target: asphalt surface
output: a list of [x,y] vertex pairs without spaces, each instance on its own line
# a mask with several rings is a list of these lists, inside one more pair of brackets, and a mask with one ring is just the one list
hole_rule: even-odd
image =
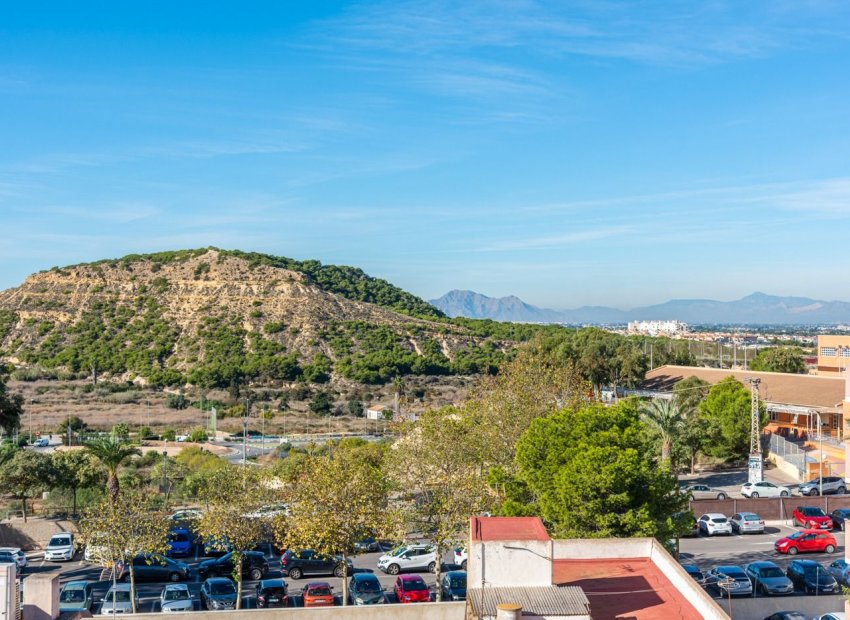
[[[100,605],[99,601],[104,597],[112,582],[99,581],[102,568],[82,560],[82,554],[78,554],[74,561],[68,562],[49,562],[37,557],[29,558],[29,564],[23,571],[24,587],[27,576],[33,574],[60,573],[60,585],[70,581],[83,580],[93,582],[95,603],[91,611],[96,615],[99,611]],[[341,605],[342,579],[331,576],[310,576],[295,580],[282,577],[279,559],[269,560],[270,570],[265,579],[282,578],[287,584],[292,606],[301,607],[302,603],[299,593],[302,587],[312,581],[326,581],[333,587],[337,605]],[[353,558],[354,572],[369,572],[375,574],[385,589],[386,603],[398,603],[392,590],[396,577],[382,573],[377,567],[377,560],[383,554],[379,552],[362,554]],[[140,602],[140,612],[160,612],[160,595],[167,582],[155,583],[144,582],[136,584]],[[195,609],[200,610],[199,592],[201,585],[196,568],[197,564],[205,558],[174,558],[189,564],[193,569],[188,584],[195,600]],[[243,595],[242,608],[247,609],[256,608],[254,593],[257,582],[246,579],[243,583]],[[433,595],[436,575],[426,572],[418,572],[428,585]],[[452,552],[444,557],[446,571],[457,568],[451,564],[454,557]]]
[[[688,538],[680,539],[680,562],[696,564],[705,573],[716,566],[725,565],[736,565],[743,568],[751,562],[763,560],[773,561],[784,570],[794,558],[818,561],[825,569],[835,560],[844,558],[845,532],[833,532],[839,547],[834,554],[818,553],[803,553],[796,556],[790,556],[777,553],[773,546],[778,539],[793,533],[797,529],[784,526],[767,526],[765,534],[757,534]],[[787,596],[763,596],[759,594],[752,597],[721,599],[712,588],[707,588],[708,593],[718,598],[718,602],[727,611],[731,608],[734,620],[760,620],[777,611],[796,610],[806,613],[809,617],[844,609],[844,597],[840,595],[807,595],[802,592]]]

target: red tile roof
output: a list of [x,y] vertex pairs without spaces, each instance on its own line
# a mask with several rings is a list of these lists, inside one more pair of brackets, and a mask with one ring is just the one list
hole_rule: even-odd
[[471,517],[471,531],[472,539],[476,541],[518,541],[522,540],[549,541],[550,538],[541,520],[536,517]]
[[553,561],[553,584],[561,586],[580,586],[590,601],[590,611],[594,620],[618,619],[642,620],[699,619],[700,615],[683,594],[672,584],[649,558],[628,558],[583,560],[575,559]]

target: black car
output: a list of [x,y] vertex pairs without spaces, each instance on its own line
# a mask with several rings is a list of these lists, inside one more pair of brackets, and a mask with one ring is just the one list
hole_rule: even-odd
[[[233,553],[231,552],[218,558],[201,562],[198,567],[199,575],[201,579],[214,576],[230,577],[234,571]],[[269,566],[264,556],[261,552],[251,551],[244,551],[242,561],[242,576],[255,581],[262,579],[268,572]]]
[[[150,581],[157,582],[170,581],[175,582],[189,579],[191,572],[190,567],[186,564],[157,554],[137,555],[132,561],[135,581]],[[130,578],[129,567],[124,567],[120,573],[120,579],[127,582]]]
[[815,561],[798,559],[791,562],[788,567],[786,573],[796,588],[803,589],[807,594],[814,593],[820,594],[829,593],[837,593],[840,589],[836,580],[828,570]]
[[[305,575],[331,575],[338,577],[344,577],[344,566],[341,556],[327,556],[308,549],[295,552],[288,550],[281,556],[281,570],[284,576],[299,579]],[[349,558],[348,563],[348,574],[352,573],[353,565]]]
[[289,603],[287,586],[283,579],[269,579],[260,581],[257,585],[255,595],[258,608],[272,608],[287,607]]
[[850,508],[838,508],[830,513],[833,525],[833,529],[844,531],[845,527],[845,521],[850,519]]

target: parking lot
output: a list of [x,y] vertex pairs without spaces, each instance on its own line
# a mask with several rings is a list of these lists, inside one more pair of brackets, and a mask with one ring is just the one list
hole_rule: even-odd
[[[764,534],[758,534],[688,538],[680,539],[680,562],[697,564],[704,573],[719,565],[735,565],[743,567],[752,562],[763,560],[773,561],[784,570],[794,558],[815,560],[825,567],[835,560],[844,557],[845,532],[832,532],[839,546],[835,553],[808,553],[792,556],[777,553],[774,549],[774,543],[779,539],[795,532],[797,528],[781,525],[777,526],[767,526]],[[804,612],[810,617],[820,614],[844,609],[844,597],[840,595],[808,595],[798,592],[792,595],[767,597],[760,595],[719,601],[735,620],[761,620],[778,610],[796,610]],[[716,595],[710,588],[709,593]]]
[[[30,558],[28,567],[24,571],[24,589],[27,576],[36,573],[49,573],[54,572],[60,574],[60,584],[78,580],[86,580],[94,583],[95,604],[92,612],[98,614],[100,602],[112,582],[98,582],[102,568],[82,560],[82,553],[73,562],[49,562],[37,557]],[[375,574],[386,591],[386,603],[397,603],[392,590],[396,577],[384,574],[375,566],[382,553],[366,553],[353,558],[354,572],[370,572]],[[342,579],[331,576],[311,576],[296,580],[284,578],[288,587],[292,606],[302,606],[301,598],[298,594],[301,588],[311,581],[326,581],[333,587],[337,605],[341,604]],[[166,583],[154,583],[144,582],[137,585],[141,606],[139,612],[159,612],[159,596]],[[188,584],[195,600],[195,610],[200,609],[199,592],[202,583],[198,578],[196,567],[203,558],[180,558],[193,568],[192,575]],[[257,582],[245,580],[243,584],[243,608],[251,609],[256,607],[253,593]],[[269,560],[270,569],[267,578],[282,578],[279,560]],[[435,575],[426,572],[418,573],[425,580],[432,592],[435,584]],[[445,571],[457,568],[452,565],[453,553],[444,555]]]

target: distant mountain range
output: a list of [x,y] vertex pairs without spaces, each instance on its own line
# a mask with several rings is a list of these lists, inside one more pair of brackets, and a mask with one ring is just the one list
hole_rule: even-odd
[[429,302],[450,317],[463,317],[515,322],[580,324],[593,323],[599,324],[622,323],[635,320],[679,320],[693,324],[831,324],[850,323],[850,302],[826,301],[800,297],[780,297],[757,292],[737,300],[727,302],[703,299],[689,299],[673,300],[660,304],[625,310],[601,306],[585,306],[569,310],[554,310],[535,307],[514,296],[492,298],[472,291],[454,290]]

